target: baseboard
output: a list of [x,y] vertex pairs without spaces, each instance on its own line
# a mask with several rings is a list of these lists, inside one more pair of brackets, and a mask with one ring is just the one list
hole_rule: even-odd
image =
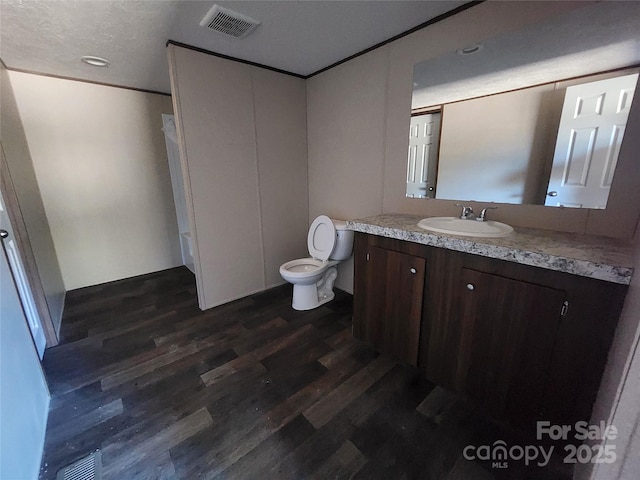
[[63,290],[61,297],[62,296],[60,304],[59,312],[55,312],[55,317],[51,319],[54,323],[54,329],[56,337],[59,341],[60,337],[60,333],[62,320],[64,312],[67,290]]

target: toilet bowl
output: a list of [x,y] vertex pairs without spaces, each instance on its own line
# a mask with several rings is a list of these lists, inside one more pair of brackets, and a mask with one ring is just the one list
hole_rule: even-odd
[[337,277],[337,263],[350,257],[353,244],[353,231],[346,230],[346,222],[338,220],[333,220],[322,214],[312,222],[308,235],[308,247],[311,257],[292,260],[280,266],[280,274],[285,280],[294,285],[293,291],[292,306],[295,310],[310,310],[330,301],[335,297],[333,286]]

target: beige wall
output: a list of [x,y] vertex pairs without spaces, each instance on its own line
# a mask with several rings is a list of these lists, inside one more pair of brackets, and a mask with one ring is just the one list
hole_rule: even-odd
[[308,256],[306,249],[308,199],[306,121],[306,92],[305,83],[299,79],[258,68],[252,68],[254,100],[260,207],[264,261],[265,288],[285,283],[278,271],[282,264],[293,259]]
[[37,181],[31,154],[16,101],[15,82],[9,77],[9,73],[2,65],[0,82],[2,90],[0,94],[1,102],[1,133],[2,145],[27,231],[48,307],[56,334],[59,332],[64,304],[65,287],[49,223],[46,215],[40,188]]
[[306,148],[305,85],[303,80],[174,46],[168,48],[173,94],[193,244],[200,308],[206,309],[284,282],[279,276],[279,266],[286,261],[304,256],[308,210]]
[[546,186],[542,174],[553,155],[553,149],[563,103],[563,92],[553,90],[555,85],[551,84],[444,105],[443,109],[436,194],[436,198],[459,200],[472,200],[488,202],[537,204],[544,203]]
[[384,138],[381,134],[384,127],[385,98],[388,61],[388,49],[384,47],[345,63],[325,73],[309,79],[307,83],[309,188],[309,214],[310,220],[321,214],[341,219],[347,219],[380,213],[382,209]]
[[173,267],[181,264],[176,220],[162,129],[161,113],[171,113],[170,97],[80,82],[14,72],[10,73],[42,196],[65,286],[69,290]]
[[[388,47],[383,47],[339,66],[307,81],[308,156],[309,170],[309,222],[321,214],[344,220],[381,213],[383,204],[382,196],[383,186],[384,136],[380,134],[384,128],[385,97],[388,61]],[[353,262],[349,260],[340,264],[336,287],[352,292],[353,274]]]
[[[442,54],[545,19],[585,4],[581,2],[485,2],[310,79],[308,108],[309,138],[309,165],[310,215],[319,212],[343,212],[350,218],[385,212],[413,213],[428,216],[451,215],[457,212],[454,201],[405,199],[405,175],[407,148],[407,134],[411,105],[413,70],[414,64]],[[599,211],[502,204],[492,217],[513,225],[631,238],[640,212],[639,164],[633,159],[640,146],[640,135],[626,134],[607,210]],[[352,95],[361,96],[368,92],[382,92],[382,98],[371,98],[367,104],[358,104],[359,109],[342,107],[353,104]],[[636,107],[629,118],[628,132],[640,131],[640,113]],[[327,171],[336,172],[337,181],[327,182]],[[374,148],[368,149],[369,144],[384,146],[383,156]],[[337,136],[334,128],[323,127],[330,124],[339,126],[343,130]],[[323,200],[311,193],[322,190]],[[345,169],[345,160],[351,168]],[[330,110],[326,105],[336,105]]]
[[640,235],[636,235],[634,257],[635,273],[632,279],[609,355],[606,368],[592,415],[592,424],[597,424],[601,421],[614,425],[619,431],[618,438],[605,442],[615,447],[617,461],[611,464],[585,465],[578,465],[574,479],[587,479],[592,472],[594,480],[613,480],[631,478],[636,478],[640,468],[638,451],[640,447],[640,410],[638,400],[640,396],[640,350],[638,346],[640,342],[640,272]]

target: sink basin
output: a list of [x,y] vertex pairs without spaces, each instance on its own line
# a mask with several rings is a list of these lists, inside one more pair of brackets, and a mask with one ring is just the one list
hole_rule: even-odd
[[419,221],[418,226],[423,229],[438,233],[443,233],[464,236],[482,237],[489,238],[504,237],[510,235],[513,230],[511,226],[503,223],[489,220],[483,222],[474,220],[462,219],[455,217],[429,217]]

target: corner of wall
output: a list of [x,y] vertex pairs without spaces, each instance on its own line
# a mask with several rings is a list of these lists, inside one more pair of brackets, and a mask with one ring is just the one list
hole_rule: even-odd
[[598,424],[601,420],[618,428],[618,439],[601,442],[605,444],[613,445],[618,459],[613,464],[577,465],[575,479],[612,480],[625,477],[620,476],[629,446],[633,443],[640,411],[637,398],[640,393],[640,377],[639,372],[640,364],[640,236],[636,236],[634,243],[634,272],[610,350],[607,362],[593,410],[591,424]]
[[43,324],[49,346],[57,344],[66,290],[58,257],[36,174],[28,141],[23,124],[22,115],[19,109],[9,72],[2,63],[0,70],[2,93],[0,94],[2,115],[0,138],[2,142],[2,167],[7,169],[7,178],[3,179],[16,205],[14,213],[20,225],[13,225],[22,231],[21,256],[26,269],[30,272],[29,281],[39,315]]
[[184,182],[184,190],[186,198],[187,212],[192,243],[192,248],[196,281],[196,289],[199,307],[202,311],[207,308],[207,301],[204,288],[202,282],[202,272],[201,267],[197,225],[196,226],[192,191],[191,186],[189,166],[186,149],[181,110],[179,85],[177,69],[178,69],[176,56],[178,47],[172,44],[167,46],[167,57],[169,68],[172,106],[175,120],[183,182]]

